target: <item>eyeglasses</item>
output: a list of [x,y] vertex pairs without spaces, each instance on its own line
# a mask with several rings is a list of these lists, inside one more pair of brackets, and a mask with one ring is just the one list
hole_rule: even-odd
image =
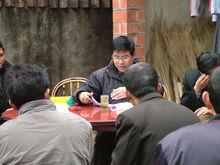
[[129,60],[131,57],[130,55],[125,55],[127,56],[118,57],[120,56],[115,56],[111,57],[114,59],[112,60],[119,61],[121,60],[125,62]]

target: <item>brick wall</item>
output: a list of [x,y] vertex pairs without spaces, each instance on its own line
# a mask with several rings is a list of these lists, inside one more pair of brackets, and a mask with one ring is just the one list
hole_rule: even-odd
[[145,26],[144,5],[144,0],[112,0],[113,14],[113,38],[114,38],[120,35],[127,35],[133,39],[136,45],[136,57],[143,61],[145,60]]

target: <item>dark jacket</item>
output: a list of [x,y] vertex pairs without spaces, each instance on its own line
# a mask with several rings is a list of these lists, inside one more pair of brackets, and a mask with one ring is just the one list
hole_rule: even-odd
[[[81,104],[78,97],[80,93],[81,92],[85,91],[89,92],[93,92],[93,96],[96,100],[100,102],[100,95],[105,94],[105,95],[109,95],[109,103],[112,104],[128,101],[127,98],[122,99],[118,100],[112,100],[110,96],[113,89],[120,87],[124,87],[124,74],[119,72],[115,66],[114,65],[112,61],[111,61],[108,66],[102,68],[92,73],[88,80],[80,89],[75,92],[74,91],[73,99],[76,103]],[[91,165],[107,165],[111,164],[111,155],[113,150],[115,146],[114,144],[115,132],[97,132],[96,138],[95,139],[94,152],[92,161]],[[134,63],[138,62],[139,61],[135,60]]]
[[2,68],[0,70],[0,116],[8,107],[9,109],[9,105],[8,100],[6,95],[5,86],[6,83],[4,77],[7,70],[11,65],[6,61],[4,62],[6,63],[4,63]]
[[200,120],[194,115],[192,111],[185,107],[166,100],[158,93],[154,92],[146,95],[140,99],[140,104],[120,114],[117,119],[116,124],[116,146],[113,152],[112,157],[112,161],[113,165],[124,165],[122,164],[131,165],[147,165],[151,164],[153,159],[156,143],[164,137],[169,133],[181,127],[195,123]]
[[192,110],[193,112],[197,109],[203,106],[204,106],[204,104],[202,100],[201,95],[198,99],[197,97],[194,90],[194,86],[196,82],[200,76],[201,75],[198,69],[194,69],[187,72],[185,74],[183,82],[183,94],[181,98],[181,102],[180,104],[185,106]]
[[127,100],[126,98],[118,100],[112,100],[110,96],[111,92],[116,88],[125,86],[124,85],[124,74],[119,72],[115,66],[114,65],[112,61],[111,61],[109,65],[98,70],[92,73],[88,80],[79,90],[75,91],[73,97],[75,101],[75,102],[80,103],[79,98],[79,94],[84,91],[89,92],[93,92],[93,96],[96,100],[100,102],[100,95],[109,95],[109,103],[112,104],[128,101]]
[[185,127],[178,130],[170,134],[158,143],[156,151],[156,156],[154,162],[155,165],[220,165],[220,158],[219,154],[220,146],[219,140],[220,134],[220,114],[212,118],[209,122],[197,124],[190,126]]

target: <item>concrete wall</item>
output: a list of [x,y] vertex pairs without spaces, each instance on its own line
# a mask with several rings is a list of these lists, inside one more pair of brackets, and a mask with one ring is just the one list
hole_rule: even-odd
[[52,87],[59,81],[65,78],[73,76],[81,76],[86,77],[93,71],[107,64],[111,56],[112,28],[112,8],[100,9],[59,9],[37,8],[4,8],[0,8],[0,41],[4,44],[6,51],[6,59],[13,64],[30,63],[35,63],[46,69],[49,74],[52,83]]

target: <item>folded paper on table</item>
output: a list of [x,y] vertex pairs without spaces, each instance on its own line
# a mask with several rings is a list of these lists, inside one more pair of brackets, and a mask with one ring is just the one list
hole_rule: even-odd
[[[111,111],[116,111],[117,114],[119,114],[133,107],[133,105],[129,102],[124,102],[120,103],[114,104],[109,104],[109,106],[108,106]],[[93,103],[93,105],[100,106],[102,105],[98,102],[98,101],[93,98],[95,97],[92,97]]]
[[121,102],[123,103],[111,104],[109,105],[109,109],[112,111],[116,111],[117,115],[133,107],[133,105],[129,102]]

